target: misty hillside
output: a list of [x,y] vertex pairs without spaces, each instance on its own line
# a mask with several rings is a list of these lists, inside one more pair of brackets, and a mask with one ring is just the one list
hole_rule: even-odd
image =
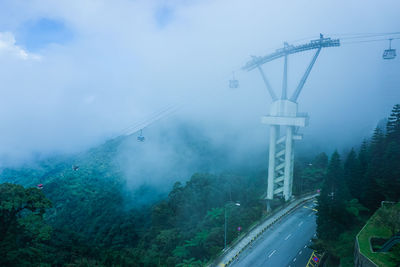
[[[90,238],[90,232],[99,231],[90,227],[107,227],[107,222],[112,222],[127,210],[139,209],[143,206],[148,206],[167,195],[175,182],[179,181],[184,182],[191,177],[193,173],[221,173],[226,171],[240,173],[250,173],[262,168],[262,162],[258,162],[244,152],[242,155],[232,155],[235,151],[235,147],[213,144],[211,139],[202,134],[200,130],[189,124],[181,124],[174,128],[165,128],[166,124],[160,123],[150,127],[145,131],[146,141],[142,143],[137,141],[137,135],[123,136],[110,140],[99,146],[77,155],[59,156],[30,163],[20,168],[4,168],[0,175],[0,182],[15,183],[30,187],[43,183],[43,193],[53,202],[53,208],[46,213],[47,220],[54,226],[63,228],[65,224],[72,230]],[[73,166],[80,167],[74,171]]]
[[[265,187],[263,164],[254,159],[243,150],[241,155],[232,155],[238,151],[234,146],[216,144],[199,129],[189,124],[181,124],[174,128],[163,128],[166,124],[160,123],[150,127],[145,131],[146,141],[142,143],[137,141],[137,135],[123,136],[110,140],[99,146],[77,155],[59,156],[36,161],[19,168],[4,168],[0,176],[1,183],[14,183],[33,188],[38,184],[43,184],[42,193],[52,202],[52,207],[46,211],[45,220],[53,229],[53,236],[49,244],[60,262],[72,262],[85,257],[108,261],[98,258],[100,251],[111,257],[115,249],[140,246],[147,250],[146,245],[138,243],[144,238],[149,238],[144,233],[150,229],[159,231],[157,223],[165,226],[166,221],[178,228],[173,231],[182,231],[183,236],[176,240],[178,246],[180,239],[191,239],[202,231],[202,224],[197,225],[197,221],[202,221],[207,213],[215,209],[215,219],[208,218],[204,223],[218,225],[218,230],[215,234],[220,236],[221,205],[228,199],[240,201],[244,207],[250,205],[255,207],[237,216],[244,228],[260,217],[263,205],[259,200]],[[192,251],[203,260],[219,251],[220,238],[214,248],[203,247],[208,252]],[[175,211],[165,211],[157,216],[157,210],[165,207],[166,201],[183,207],[172,207]],[[119,251],[125,257],[124,261],[128,260],[130,253]],[[151,261],[151,255],[143,257],[139,261]],[[255,191],[249,195],[243,188]],[[179,203],[175,203],[179,194],[184,194],[180,198]],[[234,239],[234,229],[232,233],[228,240]],[[66,254],[65,249],[71,250],[72,255]],[[170,216],[174,213],[178,218],[174,219]],[[187,257],[183,255],[172,261]],[[191,220],[188,220],[189,213],[193,215]],[[71,243],[65,243],[65,239],[69,239]],[[226,139],[227,144],[234,141]],[[79,248],[84,251],[74,251]],[[73,167],[80,167],[76,171]],[[110,259],[113,263],[117,259]],[[189,182],[183,187],[185,181]]]
[[[258,151],[254,151],[253,146],[249,149],[243,148],[243,139],[234,134],[224,136],[223,142],[215,141],[209,133],[191,123],[169,119],[147,127],[143,133],[146,139],[143,143],[137,141],[138,133],[127,136],[120,136],[109,140],[98,146],[77,154],[51,156],[38,158],[20,165],[16,168],[10,167],[2,167],[0,181],[14,182],[30,186],[34,186],[40,183],[48,184],[56,180],[67,180],[71,181],[82,176],[95,177],[99,179],[120,181],[126,183],[130,189],[136,189],[143,186],[157,187],[166,193],[175,181],[183,181],[194,172],[204,172],[219,173],[226,170],[238,172],[255,167],[260,168],[266,165],[266,153],[265,148],[259,147]],[[79,170],[75,172],[71,166],[78,166]],[[249,147],[253,140],[248,140]]]

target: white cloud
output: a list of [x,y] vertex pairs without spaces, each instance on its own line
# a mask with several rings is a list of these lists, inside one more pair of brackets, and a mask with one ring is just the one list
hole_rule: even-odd
[[[393,32],[400,27],[397,10],[400,6],[398,1],[386,0],[378,4],[373,1],[318,1],[217,0],[213,1],[158,1],[102,0],[94,1],[66,0],[62,1],[42,0],[2,0],[0,4],[0,57],[9,57],[0,63],[0,114],[11,114],[0,118],[1,131],[0,153],[13,153],[18,145],[24,151],[42,151],[78,149],[105,133],[116,132],[134,123],[136,119],[174,101],[177,95],[183,95],[183,102],[199,107],[198,113],[202,115],[207,112],[233,123],[247,122],[226,111],[249,112],[257,124],[260,113],[268,111],[269,100],[258,73],[235,72],[242,87],[235,92],[227,91],[227,83],[233,69],[237,69],[249,59],[249,54],[261,55],[271,52],[285,41],[326,33]],[[322,128],[328,133],[341,128],[340,119],[331,119],[342,99],[358,100],[356,111],[352,103],[343,104],[342,109],[355,113],[353,121],[361,121],[365,125],[386,114],[392,102],[400,97],[394,85],[398,84],[399,61],[382,62],[381,53],[387,44],[378,43],[334,48],[322,52],[301,95],[301,110],[311,114],[310,130],[322,129],[321,122],[332,121],[329,127]],[[19,46],[18,29],[28,21],[40,19],[46,17],[61,20],[74,34],[74,39],[64,45],[50,45],[39,51],[41,56],[33,54]],[[162,28],[157,26],[155,13],[163,5],[172,9],[170,21]],[[276,68],[266,66],[271,82],[279,87],[282,73],[280,65]],[[294,57],[289,60],[289,79],[304,71],[295,65],[299,60]],[[389,9],[376,8],[387,5],[394,6]],[[340,115],[341,119],[349,121],[348,117]]]
[[10,55],[19,58],[17,59],[28,60],[40,60],[41,56],[31,53],[30,53],[22,48],[20,46],[16,45],[16,41],[14,35],[10,32],[0,32],[0,55]]

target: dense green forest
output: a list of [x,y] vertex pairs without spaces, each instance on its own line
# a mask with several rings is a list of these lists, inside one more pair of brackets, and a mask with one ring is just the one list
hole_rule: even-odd
[[[263,206],[257,197],[262,194],[265,187],[263,173],[249,178],[226,174],[218,176],[207,174],[195,174],[184,186],[178,182],[166,198],[149,207],[138,210],[123,210],[122,198],[110,192],[109,198],[98,199],[88,207],[84,199],[84,194],[79,194],[79,198],[72,197],[64,201],[72,207],[62,207],[74,212],[72,214],[58,213],[52,216],[63,217],[56,222],[64,220],[65,224],[53,222],[53,217],[44,218],[44,210],[51,207],[50,201],[44,196],[44,192],[35,188],[24,189],[22,186],[5,183],[0,186],[2,209],[2,226],[19,225],[14,229],[2,229],[5,234],[2,244],[1,261],[2,265],[22,265],[28,262],[43,262],[62,265],[68,263],[78,264],[125,265],[133,266],[137,265],[156,266],[160,263],[171,266],[192,258],[202,261],[207,261],[209,257],[218,253],[223,246],[224,205],[232,196],[241,203],[240,209],[231,209],[228,204],[229,222],[228,242],[237,237],[236,227],[241,225],[244,229],[261,216]],[[21,251],[20,242],[29,240],[35,234],[40,235],[34,241],[25,243],[27,251]]]
[[[197,132],[184,130],[181,134],[179,146],[184,145],[187,149],[180,149],[183,159],[176,159],[174,164],[182,163],[184,157],[197,151],[196,161],[203,158],[202,163],[192,168],[199,171],[180,182],[176,182],[167,189],[161,189],[145,183],[134,190],[129,189],[124,171],[116,161],[129,138],[117,138],[76,157],[54,157],[26,167],[2,169],[0,178],[3,183],[0,187],[0,266],[23,266],[27,264],[45,266],[201,266],[220,253],[224,246],[224,217],[226,212],[228,220],[227,242],[231,242],[241,233],[236,229],[240,226],[245,231],[265,214],[265,204],[262,198],[266,188],[266,172],[262,164],[232,168],[226,162],[230,151],[213,147],[206,138],[197,138]],[[365,140],[357,151],[353,149],[341,160],[341,156],[336,152],[329,158],[324,152],[312,157],[297,156],[294,173],[294,195],[300,195],[321,188],[321,194],[318,199],[317,228],[318,238],[314,242],[315,248],[329,252],[333,263],[340,261],[343,266],[350,266],[352,261],[354,237],[367,218],[379,207],[381,200],[399,201],[400,190],[400,108],[397,104],[388,120],[386,129],[377,128],[369,141]],[[43,189],[35,188],[38,183],[44,183]],[[79,162],[78,171],[70,167]],[[218,164],[225,166],[216,172]],[[240,206],[231,205],[239,201]],[[163,136],[167,140],[172,136]]]
[[377,127],[370,140],[364,140],[357,152],[353,149],[342,159],[336,151],[331,156],[318,201],[317,224],[317,238],[314,242],[316,248],[322,251],[326,251],[330,257],[330,263],[334,265],[340,262],[340,266],[354,266],[353,251],[355,237],[367,220],[380,206],[382,200],[398,202],[400,198],[400,105],[395,105],[389,117],[385,128]]
[[[17,168],[6,168],[1,171],[0,181],[5,182],[1,185],[0,193],[4,198],[1,203],[2,212],[8,212],[8,215],[1,215],[3,225],[24,220],[33,214],[36,221],[45,227],[47,235],[35,240],[35,244],[28,242],[24,245],[31,254],[20,251],[19,239],[27,241],[25,224],[18,227],[18,231],[4,230],[7,237],[1,242],[7,249],[1,250],[0,265],[23,265],[29,262],[35,264],[64,266],[68,264],[79,266],[89,265],[156,266],[160,264],[171,266],[186,262],[205,262],[222,250],[224,243],[224,213],[226,209],[229,220],[227,240],[232,241],[238,234],[237,227],[241,226],[244,230],[261,216],[264,209],[259,197],[264,193],[266,172],[258,168],[242,166],[236,168],[229,159],[231,151],[216,146],[192,127],[182,127],[177,132],[162,135],[157,141],[165,151],[170,145],[168,140],[179,140],[174,142],[175,159],[169,162],[173,166],[162,171],[144,172],[135,175],[164,175],[165,180],[170,176],[179,178],[184,173],[194,170],[202,171],[173,184],[167,189],[146,182],[135,188],[130,188],[126,170],[120,166],[126,163],[124,158],[127,151],[137,159],[143,147],[137,147],[136,136],[122,137],[110,141],[85,153],[73,157],[60,156],[54,157]],[[37,196],[47,203],[46,209],[41,209],[40,214],[35,210],[26,209],[27,201]],[[233,200],[241,203],[240,209],[231,209],[230,204]],[[142,164],[146,159],[138,159],[133,164]],[[35,185],[43,183],[43,189],[38,189]],[[6,202],[11,199],[20,199],[17,201]],[[79,164],[79,169],[70,168]],[[179,171],[172,172],[173,167]],[[24,198],[19,196],[25,194]]]

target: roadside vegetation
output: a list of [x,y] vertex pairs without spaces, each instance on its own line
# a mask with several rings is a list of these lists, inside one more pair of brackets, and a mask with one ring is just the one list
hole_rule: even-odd
[[[400,198],[400,105],[395,105],[388,119],[386,129],[376,128],[370,140],[363,141],[360,148],[357,152],[353,149],[347,154],[343,163],[338,153],[334,152],[331,156],[318,201],[317,224],[317,238],[314,242],[314,247],[319,250],[327,252],[329,256],[328,264],[333,265],[350,266],[354,265],[353,257],[355,237],[369,218],[381,205],[381,201],[391,201],[398,202]],[[382,231],[385,231],[385,224],[381,223]]]
[[370,218],[358,236],[358,240],[361,252],[379,266],[398,266],[400,263],[400,244],[396,245],[392,250],[391,253],[381,253],[371,250],[371,246],[377,251],[381,246],[374,246],[373,242],[375,239],[382,240],[381,245],[400,230],[400,202],[394,206],[383,206]]

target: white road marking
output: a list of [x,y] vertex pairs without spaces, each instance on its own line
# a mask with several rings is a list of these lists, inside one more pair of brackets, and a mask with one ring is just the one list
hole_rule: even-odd
[[308,247],[306,246],[305,244],[304,248]]
[[303,223],[303,221],[302,221],[298,224],[299,228]]
[[296,258],[294,258],[293,261],[294,263],[296,260]]
[[290,234],[284,239],[287,240],[290,238],[291,234]]
[[302,253],[302,251],[299,251],[299,255],[303,254]]
[[307,216],[309,217],[314,214],[312,213],[311,213]]
[[268,256],[269,259],[276,251],[277,250],[273,250]]

